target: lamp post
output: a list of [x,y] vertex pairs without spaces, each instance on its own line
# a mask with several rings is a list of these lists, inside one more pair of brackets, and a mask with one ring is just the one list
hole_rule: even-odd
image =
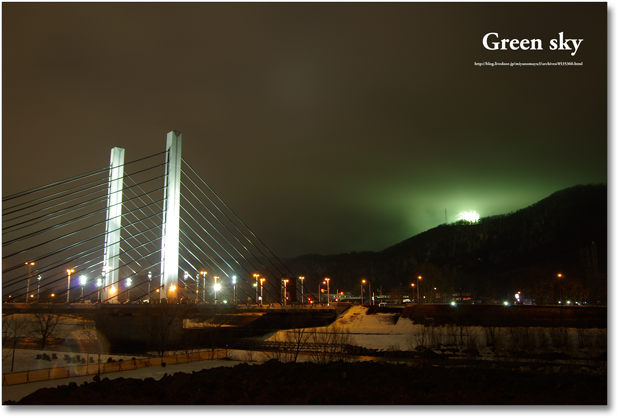
[[37,302],[39,302],[39,298],[40,286],[41,275],[38,275],[37,280]]
[[303,287],[303,282],[305,278],[304,276],[300,276],[299,279],[301,282],[301,293],[302,307],[304,304]]
[[188,303],[189,301],[189,288],[188,284],[190,276],[189,273],[185,272],[184,273],[184,283],[185,293],[185,297],[188,298]]
[[100,303],[102,302],[101,299],[101,289],[103,281],[101,278],[98,278],[96,283],[98,290],[98,299]]
[[284,279],[282,280],[283,286],[283,300],[284,306],[286,306],[286,302],[287,288],[287,284],[289,280],[288,279]]
[[29,293],[29,287],[31,272],[31,267],[35,265],[34,261],[29,263],[27,262],[24,264],[28,265],[28,276],[27,281],[26,298],[26,302],[28,301]]
[[265,278],[261,278],[260,281],[260,297],[259,302],[260,300],[260,305],[262,308],[263,304],[263,283],[266,279]]
[[562,291],[562,275],[560,272],[557,276],[559,280],[560,290],[560,313],[561,315],[560,319],[560,323],[561,325],[563,319],[563,315],[562,308],[563,310]]
[[220,286],[217,282],[217,279],[219,279],[219,276],[214,276],[214,303],[217,304],[217,292],[220,288]]
[[84,285],[86,284],[87,280],[86,276],[82,275],[78,278],[80,279],[81,289],[81,297],[80,299],[83,303],[83,295]]
[[254,283],[255,291],[255,299],[257,302],[258,304],[258,283],[260,275],[257,273],[256,273],[252,275],[255,279],[255,285]]
[[126,285],[128,292],[128,302],[131,302],[131,289],[130,287],[132,283],[132,279],[131,278],[127,278],[126,281]]
[[325,278],[325,282],[327,283],[327,304],[329,307],[330,303],[330,298],[329,283],[330,279],[329,278]]
[[363,286],[366,282],[366,280],[362,280],[361,284],[360,285],[360,293],[361,301],[361,305],[363,305]]
[[233,305],[237,304],[236,303],[236,276],[232,276],[233,290]]
[[149,270],[148,274],[147,289],[147,298],[149,305],[150,303],[150,287],[152,279],[152,274]]
[[420,304],[420,296],[419,292],[420,290],[419,280],[422,280],[422,276],[418,276],[418,280],[417,293],[418,304]]
[[70,281],[71,273],[75,272],[74,271],[74,269],[67,269],[68,276],[67,287],[67,303],[71,302],[70,301]]
[[203,298],[202,296],[203,302],[207,303],[206,302],[206,294],[205,296],[206,288],[206,276],[208,272],[206,271],[199,271],[201,272],[199,274],[203,275]]
[[374,305],[374,301],[372,300],[371,289],[371,285],[370,281],[368,281],[369,297],[369,303],[370,305]]

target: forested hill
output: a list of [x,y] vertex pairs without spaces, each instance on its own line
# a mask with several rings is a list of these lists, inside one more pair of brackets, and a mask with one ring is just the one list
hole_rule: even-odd
[[604,299],[606,294],[607,234],[607,185],[578,185],[559,191],[528,207],[509,214],[481,218],[477,224],[469,225],[463,221],[433,228],[379,252],[358,252],[334,255],[304,255],[288,261],[287,265],[296,274],[304,275],[312,283],[328,276],[343,289],[355,289],[363,278],[371,281],[373,291],[380,286],[386,289],[410,285],[419,274],[427,277],[426,286],[441,287],[446,292],[457,290],[476,292],[480,297],[501,298],[513,291],[527,291],[541,303],[557,298],[557,272],[563,273],[566,296],[574,292],[574,298],[583,300]]

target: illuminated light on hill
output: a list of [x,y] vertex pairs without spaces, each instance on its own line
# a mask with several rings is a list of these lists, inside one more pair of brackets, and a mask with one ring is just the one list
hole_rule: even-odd
[[457,218],[457,220],[463,220],[468,222],[472,224],[476,223],[480,218],[480,215],[475,211],[462,211],[464,212],[460,212]]

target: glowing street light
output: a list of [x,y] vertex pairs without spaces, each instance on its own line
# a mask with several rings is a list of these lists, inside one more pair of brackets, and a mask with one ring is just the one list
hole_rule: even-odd
[[150,303],[150,289],[152,278],[152,274],[149,270],[148,274],[147,289],[147,298],[149,305]]
[[39,300],[40,284],[41,276],[42,275],[38,275],[37,280],[37,303]]
[[255,297],[257,301],[258,299],[258,283],[260,275],[261,274],[256,273],[252,275],[255,279],[255,283],[253,287],[255,287]]
[[265,278],[261,278],[260,281],[260,298],[259,300],[261,308],[263,305],[263,284],[266,279]]
[[98,278],[96,283],[98,290],[98,299],[100,303],[102,302],[101,297],[101,288],[103,284],[103,282],[102,278]]
[[236,304],[236,276],[232,276],[233,290],[233,304]]
[[418,280],[417,293],[418,304],[420,304],[421,300],[420,302],[420,296],[419,292],[420,290],[419,280],[422,280],[422,276],[418,276]]
[[127,278],[126,281],[126,286],[128,290],[128,301],[131,301],[131,288],[132,280],[131,278]]
[[283,284],[283,296],[284,304],[286,307],[287,291],[287,284],[289,281],[288,279],[284,279],[282,280]]
[[81,299],[83,303],[83,295],[84,285],[86,284],[87,280],[86,276],[82,275],[79,277],[81,288]]
[[29,288],[31,272],[31,268],[36,264],[33,262],[27,262],[24,264],[28,266],[28,275],[27,282],[26,297],[26,301],[28,300]]
[[200,271],[200,273],[199,274],[203,276],[203,295],[202,299],[204,303],[206,300],[206,293],[205,295],[206,289],[206,275],[209,273],[206,271]]
[[304,276],[300,276],[299,279],[301,282],[301,294],[302,306],[304,305],[303,288],[303,282],[305,278]]
[[361,301],[361,305],[363,305],[363,299],[364,301],[363,294],[364,291],[363,286],[366,282],[366,281],[367,280],[363,279],[360,285],[360,293]]
[[221,285],[218,283],[217,282],[217,278],[219,278],[218,276],[214,276],[214,278],[216,281],[214,285],[214,296],[215,304],[217,304],[217,291],[221,289]]
[[214,297],[214,301],[216,305],[217,303],[217,292],[221,287],[217,282],[217,281],[219,278],[219,276],[214,276],[214,292],[215,290]]
[[562,323],[563,317],[563,313],[562,308],[563,310],[562,295],[562,280],[561,280],[563,276],[560,272],[557,276],[559,280],[560,294],[560,324]]
[[67,269],[68,276],[67,289],[67,303],[71,302],[70,301],[69,299],[70,293],[70,281],[71,273],[72,273],[76,270],[72,269]]
[[327,285],[327,304],[329,307],[330,303],[330,295],[329,286],[330,278],[325,278],[325,282]]

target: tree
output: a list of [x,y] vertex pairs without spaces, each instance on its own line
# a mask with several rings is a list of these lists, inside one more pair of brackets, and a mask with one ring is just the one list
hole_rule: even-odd
[[38,340],[42,350],[45,348],[48,339],[53,337],[61,315],[54,312],[54,307],[50,306],[49,308],[39,308],[34,314],[34,322],[30,331],[31,335]]
[[3,327],[3,340],[7,340],[12,339],[12,345],[11,354],[3,355],[3,360],[10,355],[12,355],[11,366],[11,373],[14,369],[14,364],[17,341],[25,335],[29,327],[29,323],[22,318],[21,315],[3,315],[2,323]]
[[149,307],[151,320],[151,326],[145,331],[150,335],[152,344],[159,356],[163,357],[171,345],[178,341],[181,333],[184,309],[184,305],[168,304],[160,304]]
[[208,335],[211,342],[212,351],[216,349],[218,335],[221,327],[231,321],[234,317],[234,315],[226,314],[221,314],[213,313],[202,320],[202,327],[206,330]]

